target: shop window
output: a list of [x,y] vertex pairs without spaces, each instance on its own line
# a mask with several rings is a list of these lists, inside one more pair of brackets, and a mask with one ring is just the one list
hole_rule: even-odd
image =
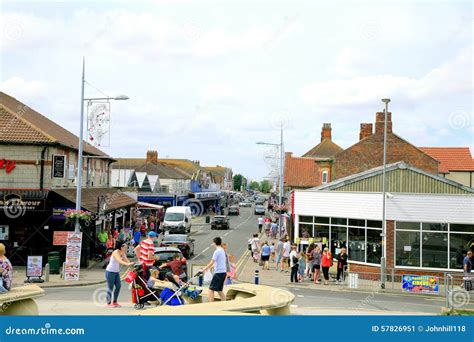
[[439,231],[447,231],[448,229],[448,225],[444,223],[422,223],[422,230]]
[[381,236],[382,231],[380,230],[367,229],[367,263],[381,264],[382,249],[382,245]]
[[396,233],[396,266],[403,266],[420,267],[420,232],[408,232],[402,231]]
[[474,225],[462,224],[450,224],[450,230],[451,232],[455,231],[460,232],[469,232],[473,234],[474,234]]
[[314,238],[315,242],[321,242],[323,246],[322,245],[323,248],[328,246],[329,240],[329,226],[321,225],[315,225],[314,228]]
[[313,236],[313,231],[312,233],[313,227],[314,226],[307,224],[300,224],[299,227],[299,237],[302,238],[309,238]]
[[331,229],[331,249],[330,247],[331,252],[334,256],[338,254],[339,253],[341,248],[347,248],[347,228],[345,227],[336,227],[332,226]]
[[413,230],[420,230],[420,223],[418,222],[398,222],[397,220],[396,225],[396,229]]
[[422,233],[422,267],[441,268],[448,268],[448,235],[443,233]]
[[331,218],[331,224],[334,225],[347,225],[347,218]]
[[367,227],[378,228],[382,228],[383,224],[383,222],[382,221],[368,220],[367,221]]
[[349,224],[350,226],[354,226],[365,227],[366,225],[366,224],[365,220],[357,219],[349,219]]
[[474,236],[467,234],[455,234],[451,233],[450,236],[450,269],[463,269],[463,261],[466,254],[470,249],[474,254]]
[[349,237],[348,252],[349,260],[356,261],[365,262],[365,229],[359,228],[349,228]]
[[329,224],[329,218],[327,217],[315,217],[315,221],[314,222],[316,223]]
[[312,223],[313,223],[313,216],[301,216],[300,214],[299,218],[299,222]]

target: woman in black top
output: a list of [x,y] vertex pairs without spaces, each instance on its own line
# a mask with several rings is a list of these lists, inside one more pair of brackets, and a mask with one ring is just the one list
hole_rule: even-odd
[[[346,252],[346,248],[342,248],[340,253],[337,256],[337,276],[336,281],[338,284],[344,281],[344,276],[343,274],[347,265],[347,261],[348,257]],[[342,281],[340,281],[341,277],[341,275],[343,276],[342,279]]]

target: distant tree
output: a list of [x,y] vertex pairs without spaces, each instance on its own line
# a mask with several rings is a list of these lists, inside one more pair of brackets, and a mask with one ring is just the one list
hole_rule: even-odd
[[267,180],[263,180],[260,184],[260,191],[262,191],[264,193],[269,193],[271,191],[272,187],[271,183]]
[[233,176],[233,189],[236,191],[240,191],[242,187],[242,190],[245,190],[247,186],[247,179],[240,174],[237,174]]
[[251,190],[260,191],[260,184],[256,181],[252,181],[250,184],[250,188]]

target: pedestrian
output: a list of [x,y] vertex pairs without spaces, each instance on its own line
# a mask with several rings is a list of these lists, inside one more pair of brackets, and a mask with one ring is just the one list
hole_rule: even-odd
[[208,298],[209,302],[213,302],[216,291],[219,295],[222,302],[226,300],[223,290],[224,283],[227,275],[227,259],[226,254],[222,246],[222,239],[219,237],[214,237],[213,242],[215,249],[211,261],[203,268],[201,272],[204,273],[212,267],[214,268],[214,274],[211,281],[209,288]]
[[275,244],[274,241],[270,247],[271,249],[270,253],[270,257],[273,263],[274,261],[275,263]]
[[272,222],[271,225],[271,236],[274,238],[276,238],[278,229],[278,224],[276,222]]
[[291,247],[291,251],[289,255],[290,264],[291,272],[290,277],[290,281],[293,282],[297,283],[298,281],[298,271],[299,263],[298,254],[296,250],[296,245],[292,245]]
[[286,237],[284,240],[282,255],[281,267],[281,271],[283,271],[287,273],[289,272],[289,268],[290,264],[291,264],[290,259],[291,246],[289,241]]
[[276,260],[276,268],[277,272],[278,270],[282,271],[283,270],[282,266],[283,250],[284,243],[283,239],[279,239],[276,246],[275,250]]
[[141,235],[139,227],[135,227],[134,229],[133,236],[133,241],[135,246],[137,246],[139,244],[141,239]]
[[271,252],[271,248],[268,243],[269,242],[265,241],[262,247],[261,258],[261,259],[263,263],[263,269],[269,270],[269,261]]
[[260,241],[258,237],[258,234],[254,234],[252,239],[249,240],[249,242],[251,246],[251,252],[254,262],[258,262],[259,261],[260,247]]
[[463,260],[464,281],[462,285],[466,291],[471,291],[473,286],[472,285],[472,280],[471,276],[472,268],[472,257],[473,253],[469,250]]
[[180,256],[177,252],[173,257],[172,261],[165,263],[159,266],[159,270],[165,267],[169,267],[175,277],[174,277],[177,282],[180,283],[180,281],[186,281],[186,274],[183,269],[183,264]]
[[326,246],[323,251],[322,258],[322,262],[321,267],[322,265],[323,275],[325,280],[324,285],[328,285],[329,277],[329,270],[333,263],[333,260],[332,255],[328,248]]
[[118,228],[117,232],[118,230],[117,240],[123,242],[125,241],[125,236],[123,228]]
[[106,247],[106,243],[108,239],[108,235],[104,228],[102,228],[100,232],[97,234],[97,238],[102,249],[105,249]]
[[313,250],[312,254],[313,258],[312,263],[312,269],[314,285],[320,282],[320,276],[321,262],[322,258],[321,249],[318,244]]
[[305,281],[304,280],[306,269],[307,264],[305,259],[306,257],[305,253],[301,251],[298,255],[298,261],[299,259],[298,266],[298,280],[301,282]]
[[148,232],[148,238],[144,240],[137,245],[134,250],[136,255],[140,262],[148,267],[153,267],[155,260],[154,250],[155,246],[154,244],[157,236],[156,232]]
[[231,254],[228,254],[229,267],[230,269],[228,273],[227,271],[227,276],[226,278],[225,285],[231,285],[236,278],[236,269],[235,256]]
[[[347,263],[348,257],[346,252],[346,248],[342,247],[340,252],[337,256],[337,271],[336,284],[339,284],[344,282],[345,273],[345,269],[347,265]],[[341,280],[342,277],[342,282]]]
[[3,293],[10,291],[13,277],[13,268],[11,263],[7,257],[5,256],[6,252],[6,248],[4,244],[0,242],[0,294]]
[[257,220],[258,220],[258,232],[261,234],[263,223],[264,220],[260,215]]
[[[120,270],[120,265],[131,266],[133,263],[129,261],[126,255],[126,251],[128,247],[128,244],[118,241],[115,246],[116,247],[111,257],[106,269],[105,275],[107,283],[107,292],[106,299],[108,307],[118,307],[122,306],[118,303],[118,299],[121,287]],[[113,300],[112,297],[112,291],[113,293]]]
[[115,246],[116,242],[115,237],[114,239],[113,234],[109,233],[108,236],[108,238],[106,242],[106,249],[114,249],[115,251]]
[[312,265],[313,257],[312,253],[315,247],[314,243],[311,243],[308,247],[305,254],[306,260],[306,270],[305,270],[307,277],[312,278]]

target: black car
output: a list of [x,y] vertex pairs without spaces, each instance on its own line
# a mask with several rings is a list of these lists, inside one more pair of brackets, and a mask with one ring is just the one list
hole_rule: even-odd
[[233,206],[229,207],[228,212],[229,217],[231,215],[238,215],[240,214],[240,210],[238,206]]
[[[155,247],[155,251],[154,253],[155,257],[155,261],[154,266],[158,268],[163,264],[169,262],[173,260],[175,255],[178,254],[182,262],[182,267],[184,272],[188,275],[187,265],[187,261],[180,250],[175,247]],[[159,279],[164,281],[166,272],[171,272],[171,267],[165,267],[159,270]]]
[[194,240],[187,235],[183,234],[169,234],[164,236],[163,240],[160,243],[160,247],[176,247],[181,251],[185,258],[190,258],[190,256],[194,254]]
[[211,229],[228,229],[230,228],[229,224],[229,220],[227,217],[227,216],[220,215],[218,216],[214,216],[214,217],[211,222]]

